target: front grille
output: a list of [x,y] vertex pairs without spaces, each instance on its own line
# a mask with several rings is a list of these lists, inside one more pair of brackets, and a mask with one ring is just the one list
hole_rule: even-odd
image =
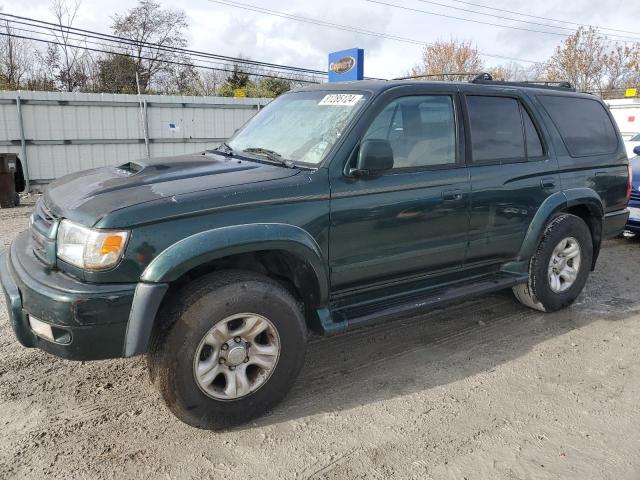
[[48,231],[51,227],[55,219],[54,215],[50,211],[45,205],[42,199],[39,199],[36,203],[33,214],[33,222],[38,225],[40,231]]
[[[640,192],[639,192],[635,189],[633,189],[631,193],[631,197],[629,197],[633,200],[640,201]],[[637,188],[636,186],[635,188]]]
[[52,266],[55,262],[55,239],[50,239],[52,228],[57,219],[45,205],[41,198],[36,203],[32,216],[31,229],[31,241],[33,252],[38,259],[47,265]]
[[31,232],[31,243],[34,253],[38,259],[47,264],[49,263],[47,252],[47,246],[48,242],[46,238],[42,236],[39,232],[32,227]]

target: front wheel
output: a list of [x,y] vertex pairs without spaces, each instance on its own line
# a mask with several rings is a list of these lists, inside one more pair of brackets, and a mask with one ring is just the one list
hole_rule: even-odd
[[192,426],[211,429],[227,428],[250,420],[272,407],[284,397],[296,378],[304,361],[307,332],[303,316],[296,301],[284,287],[267,277],[249,272],[225,271],[203,277],[183,288],[172,301],[169,308],[161,312],[160,322],[154,333],[148,361],[151,378],[160,391],[167,406],[179,419]]
[[513,291],[516,297],[522,304],[541,311],[550,312],[564,308],[571,304],[581,292],[586,282],[592,261],[593,253],[592,237],[589,228],[583,220],[576,216],[569,214],[561,214],[552,220],[546,228],[542,239],[536,252],[530,262],[528,283],[513,287]]

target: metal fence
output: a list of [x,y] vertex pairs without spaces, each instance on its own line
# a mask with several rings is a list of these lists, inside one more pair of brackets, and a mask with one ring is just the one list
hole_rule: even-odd
[[31,185],[36,187],[71,172],[106,165],[113,165],[150,156],[166,156],[200,151],[215,146],[230,136],[271,99],[212,97],[136,95],[10,91],[0,91],[0,152],[17,153],[25,166]]

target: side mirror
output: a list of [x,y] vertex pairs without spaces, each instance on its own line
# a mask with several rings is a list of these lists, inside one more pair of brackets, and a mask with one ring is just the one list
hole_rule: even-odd
[[640,145],[633,147],[633,153],[639,156],[640,156]]
[[377,175],[386,170],[392,169],[394,162],[393,152],[389,141],[381,139],[369,139],[362,142],[359,149],[356,167],[349,170],[349,176],[360,176]]

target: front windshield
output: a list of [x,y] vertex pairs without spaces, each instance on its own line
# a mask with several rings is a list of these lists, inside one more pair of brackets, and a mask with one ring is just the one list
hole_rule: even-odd
[[640,141],[640,134],[638,134],[636,135],[629,140],[631,141]]
[[247,123],[227,144],[236,152],[255,149],[269,150],[288,160],[315,165],[319,164],[330,149],[339,138],[350,121],[365,102],[368,97],[365,93],[351,92],[308,91],[282,95],[268,105]]

